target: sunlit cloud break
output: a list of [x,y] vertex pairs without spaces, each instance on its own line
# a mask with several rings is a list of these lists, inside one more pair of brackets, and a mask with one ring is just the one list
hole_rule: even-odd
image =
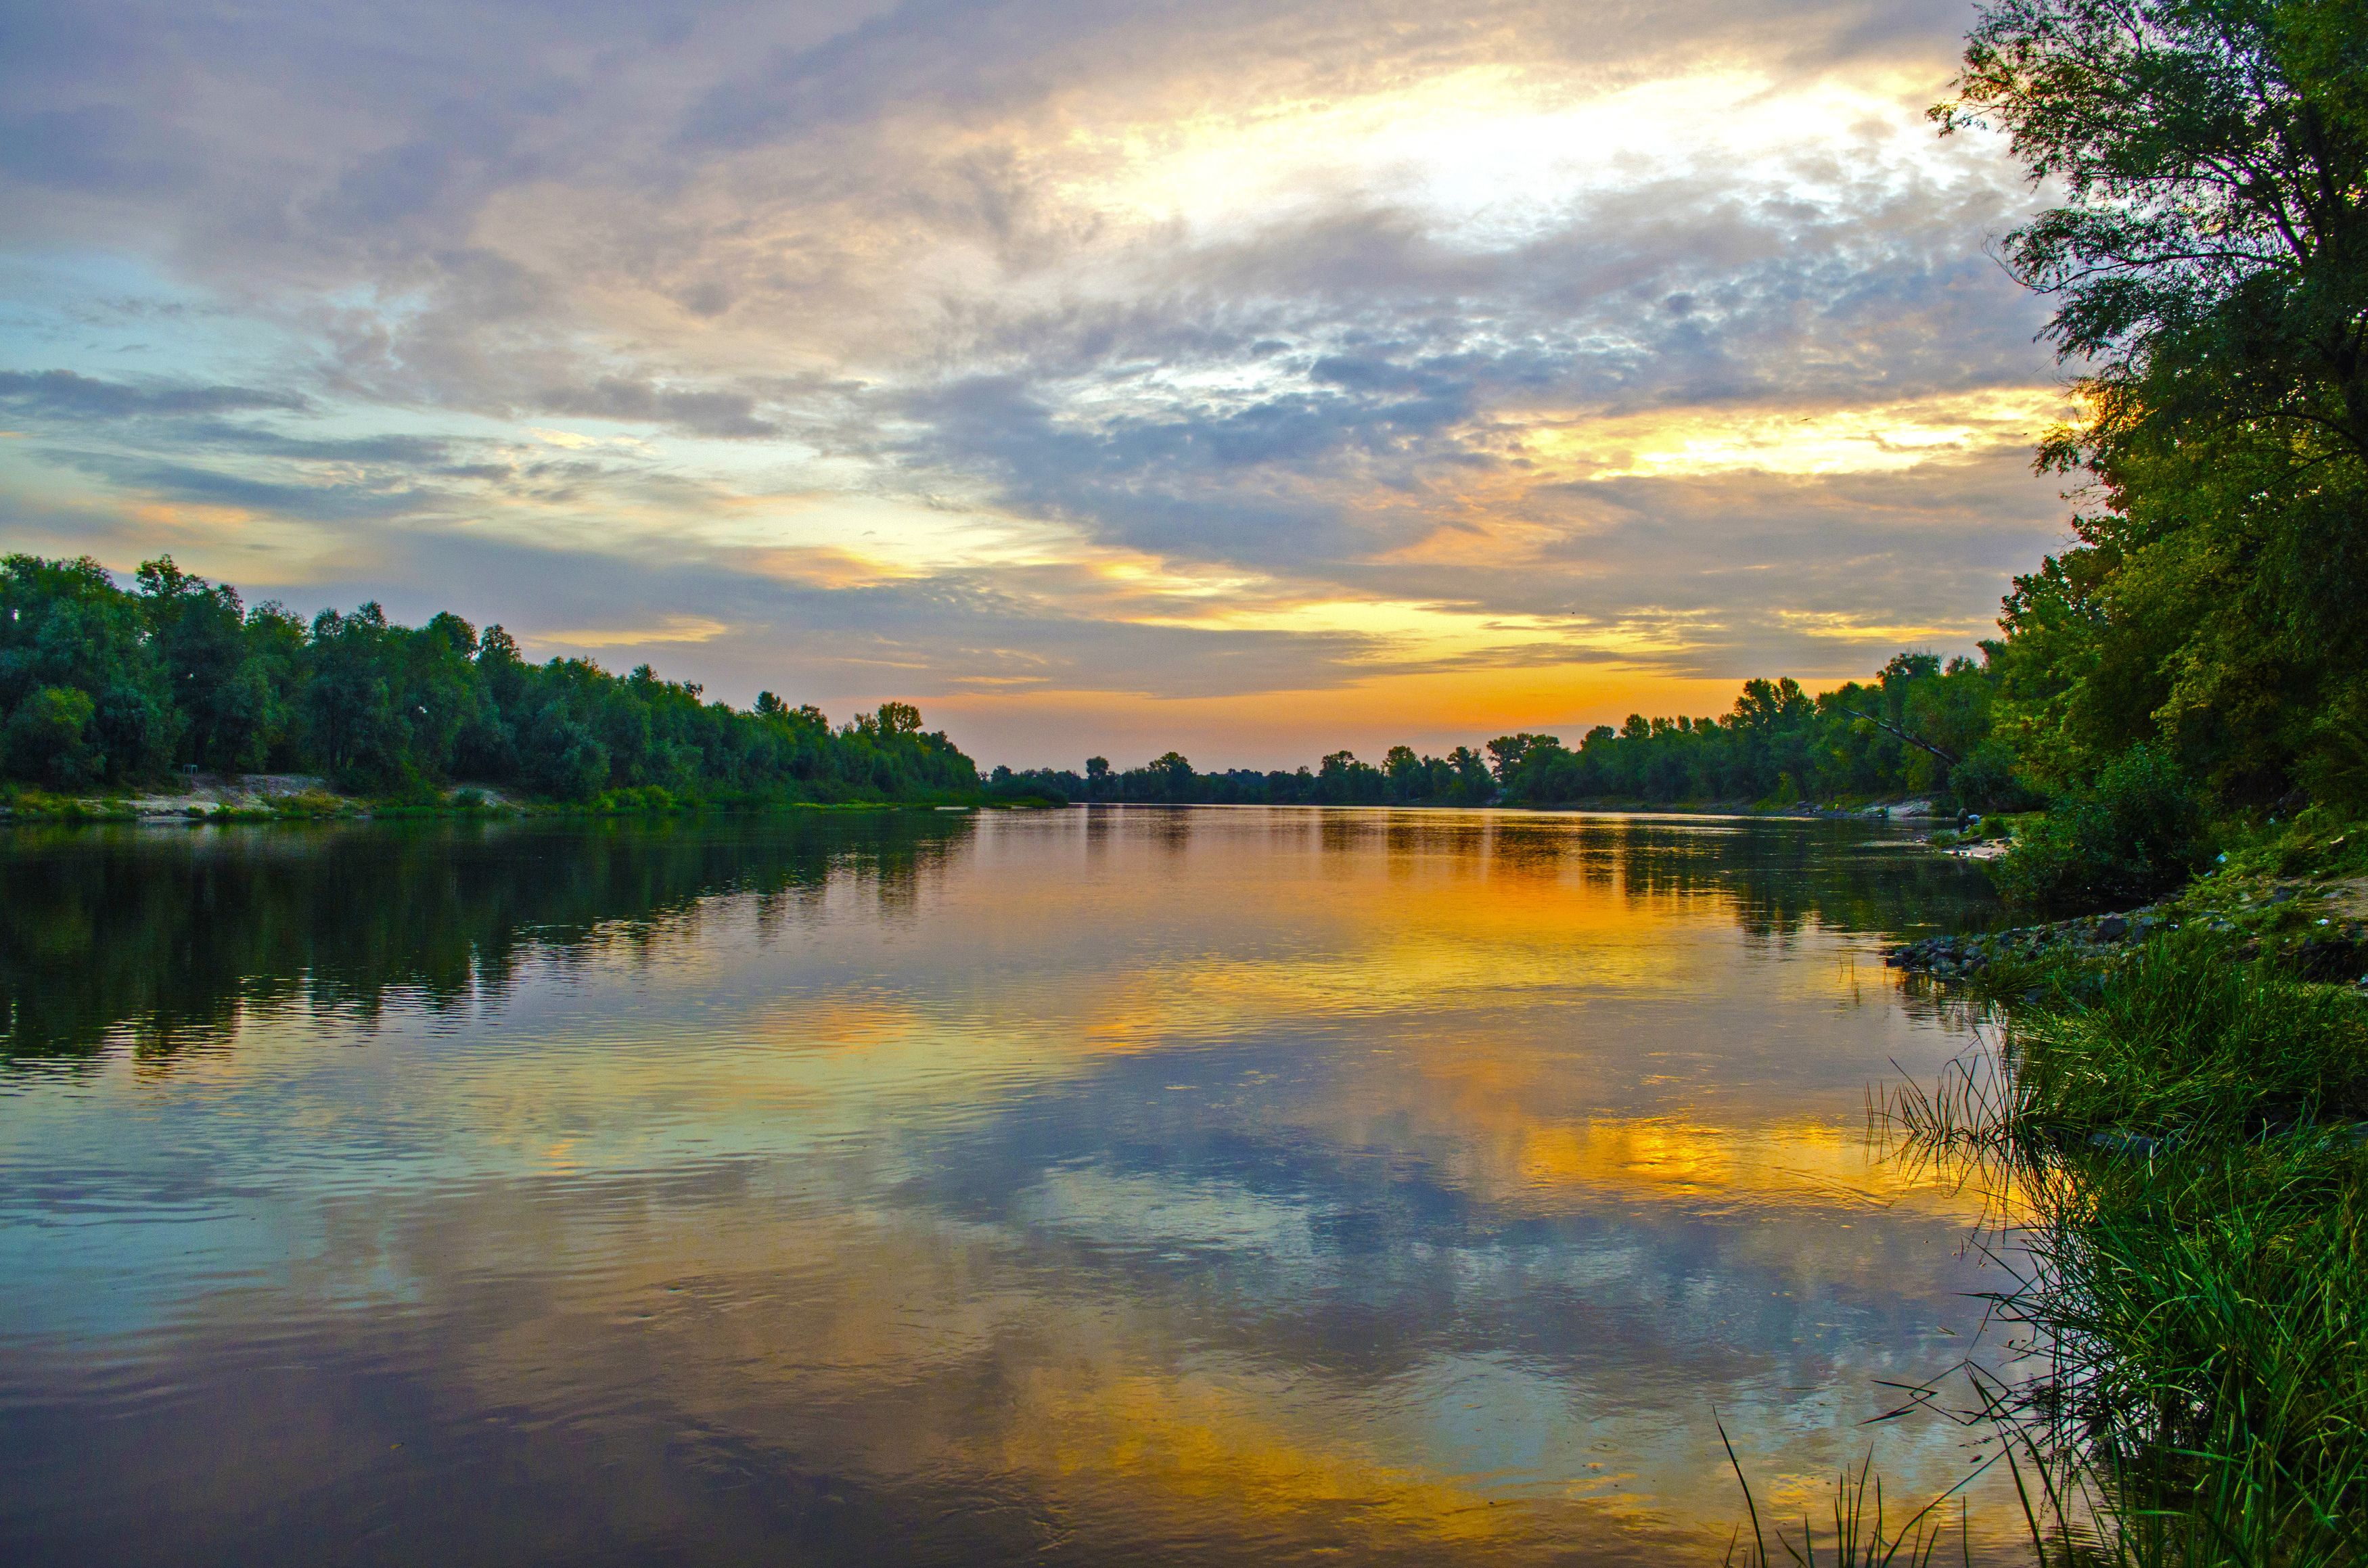
[[1031,763],[1183,745],[1206,765],[1294,763],[1337,746],[1475,740],[1490,725],[1568,730],[1759,673],[1856,674],[1906,640],[1961,652],[1985,629],[2009,565],[2054,541],[2060,506],[2027,456],[2063,403],[2027,301],[1985,256],[2034,199],[1994,142],[1933,136],[1921,110],[1945,88],[1964,18],[1954,8],[1808,4],[1598,14],[1521,5],[1110,6],[694,6],[551,15],[268,5],[214,20],[144,0],[102,0],[33,18],[1,61],[0,508],[9,548],[94,555],[120,571],[154,553],[305,608],[378,598],[398,616],[445,608],[512,628],[530,651],[656,665],[737,701],[765,687],[840,710],[913,699],[986,760]]

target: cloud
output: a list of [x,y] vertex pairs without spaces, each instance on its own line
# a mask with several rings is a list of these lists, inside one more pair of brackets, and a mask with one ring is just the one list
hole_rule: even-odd
[[119,490],[137,496],[233,507],[299,522],[397,518],[434,508],[445,497],[407,477],[360,478],[307,483],[274,479],[171,460],[123,457],[103,452],[69,450],[54,453],[56,459]]
[[154,129],[133,111],[94,104],[0,119],[0,171],[49,188],[126,195],[152,194],[184,187],[195,181],[196,169],[184,153],[176,153],[148,136]]
[[307,399],[298,393],[233,385],[153,384],[138,385],[98,380],[63,369],[33,373],[0,371],[0,405],[14,414],[63,420],[122,419],[148,415],[180,415],[255,410],[302,411],[309,406]]
[[[996,691],[1106,715],[1109,700],[1224,702],[1421,678],[1474,704],[1543,670],[1624,671],[1639,680],[1850,668],[1911,631],[1964,647],[1994,608],[2003,572],[2054,537],[2056,506],[2014,449],[2051,384],[2035,311],[1983,255],[2032,199],[1994,143],[1933,140],[1918,111],[1943,85],[1964,18],[1954,6],[1827,0],[1577,9],[1523,0],[1125,3],[615,4],[553,11],[274,1],[215,17],[150,0],[98,0],[9,19],[0,74],[17,138],[0,138],[0,278],[13,305],[0,330],[0,487],[131,556],[142,517],[209,518],[225,562],[254,576],[256,539],[302,541],[285,582],[441,607],[440,583],[524,625],[620,635],[712,689],[962,697],[989,726]],[[334,576],[341,555],[395,585]]]
[[755,397],[743,393],[661,388],[646,382],[609,377],[587,388],[546,390],[536,402],[542,412],[601,419],[664,424],[697,435],[727,438],[752,438],[779,435],[779,426],[755,417]]

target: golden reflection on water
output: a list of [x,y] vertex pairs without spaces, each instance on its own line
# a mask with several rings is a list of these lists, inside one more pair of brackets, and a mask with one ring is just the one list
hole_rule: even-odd
[[[325,1008],[299,986],[229,1008],[206,1051],[101,1054],[68,1076],[19,1083],[0,1129],[5,1171],[47,1173],[0,1212],[7,1407],[40,1412],[53,1457],[101,1415],[147,1423],[145,1450],[209,1475],[181,1524],[222,1541],[338,1504],[386,1516],[366,1482],[324,1493],[321,1454],[388,1419],[338,1403],[346,1379],[392,1380],[417,1410],[404,1428],[454,1517],[480,1528],[589,1507],[620,1542],[779,1541],[824,1512],[807,1493],[741,1512],[802,1477],[861,1494],[867,1555],[903,1559],[1377,1556],[1659,1560],[1723,1543],[1740,1505],[1710,1415],[1720,1411],[1767,1498],[1818,1506],[1827,1477],[1868,1447],[1900,1493],[1929,1495],[1970,1468],[1966,1434],[1941,1420],[1859,1426],[1959,1355],[1979,1321],[1978,1196],[1868,1146],[1865,1086],[1955,1053],[1963,1034],[1898,994],[1877,958],[1884,929],[1967,907],[1970,889],[1826,824],[1212,811],[1066,812],[966,821],[896,875],[834,849],[782,886],[712,888],[529,949],[500,983]],[[286,1401],[246,1374],[256,1358],[282,1365],[331,1432],[273,1442]],[[106,1537],[0,1487],[2,1508],[103,1560]],[[478,1454],[494,1427],[521,1483],[495,1496]],[[1976,1533],[2006,1540],[2013,1505],[1984,1483]],[[210,1461],[194,1428],[242,1434],[235,1468]],[[119,1496],[88,1517],[154,1522]]]

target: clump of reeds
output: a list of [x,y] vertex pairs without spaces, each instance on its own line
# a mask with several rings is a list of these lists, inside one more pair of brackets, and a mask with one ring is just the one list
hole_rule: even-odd
[[2028,1241],[2034,1270],[2010,1309],[2047,1333],[2057,1357],[2045,1416],[2047,1447],[2078,1464],[2098,1512],[2117,1523],[2112,1561],[2144,1563],[2337,1564],[2368,1561],[2368,1359],[2360,1339],[2368,1284],[2359,1197],[2368,1163],[2350,1139],[2310,1128],[2237,1144],[2195,1144],[2142,1158],[2089,1154],[2083,1179],[2050,1189]]
[[2315,984],[2191,937],[2171,937],[2090,977],[2035,976],[2038,1002],[2014,1010],[1995,1051],[1953,1066],[1934,1087],[1896,1095],[1879,1113],[1930,1157],[2001,1162],[2014,1172],[2026,1275],[1997,1302],[2048,1348],[2052,1369],[2038,1384],[1992,1390],[1992,1415],[2013,1433],[2034,1549],[2044,1563],[2308,1568],[2368,1562],[2368,1251],[2362,1196],[2368,1187],[2368,1006],[2342,987]]
[[2011,1029],[2012,1066],[2027,1108],[2021,1119],[2039,1130],[2068,1134],[2122,1131],[2143,1138],[2220,1142],[2288,1126],[2368,1115],[2368,1010],[2343,987],[2307,983],[2264,961],[2241,962],[2195,935],[2157,937],[2108,975],[2090,999],[2036,1009]]

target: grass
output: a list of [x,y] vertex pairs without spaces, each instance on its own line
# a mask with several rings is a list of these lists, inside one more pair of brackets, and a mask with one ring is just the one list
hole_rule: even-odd
[[2368,1561],[2368,1003],[2349,986],[2312,983],[2276,956],[2241,957],[2235,939],[2190,926],[2113,959],[2039,960],[1990,979],[2013,995],[1995,1052],[1959,1062],[1935,1085],[1897,1094],[1884,1112],[1924,1154],[1982,1165],[2012,1191],[2026,1269],[1997,1305],[2050,1352],[2050,1370],[2036,1382],[1988,1390],[1990,1414],[2010,1432],[2035,1554],[2042,1562],[2139,1568],[2319,1568]]
[[1830,1501],[1830,1526],[1821,1551],[1817,1522],[1804,1510],[1798,1521],[1799,1538],[1793,1538],[1790,1520],[1762,1520],[1755,1496],[1721,1421],[1717,1428],[1747,1506],[1750,1534],[1747,1540],[1740,1526],[1731,1537],[1725,1559],[1725,1568],[1774,1568],[1767,1540],[1771,1529],[1786,1561],[1808,1568],[1829,1562],[1833,1568],[1930,1568],[1938,1552],[1949,1541],[1953,1520],[1962,1562],[1971,1563],[1970,1518],[1962,1498],[1953,1516],[1945,1505],[1973,1480],[1971,1475],[1890,1526],[1882,1481],[1873,1471],[1872,1452],[1856,1471],[1838,1476]]
[[37,790],[8,786],[0,790],[0,812],[23,819],[59,822],[104,822],[137,820],[137,812],[127,800],[120,798],[89,798],[49,793]]
[[2097,1513],[2117,1523],[2106,1561],[2136,1563],[2355,1564],[2368,1556],[2368,1369],[2358,1337],[2364,1287],[2359,1201],[2363,1164],[2358,1145],[2314,1129],[2242,1144],[2202,1144],[2150,1158],[2100,1158],[2085,1180],[2065,1186],[2032,1236],[2033,1281],[2016,1304],[2058,1347],[2048,1416],[2052,1450],[2080,1461]]
[[2015,1076],[2024,1100],[2020,1116],[2035,1131],[2072,1133],[2122,1130],[2137,1136],[2204,1143],[2225,1142],[2294,1124],[2368,1115],[2368,1011],[2342,987],[2304,982],[2270,960],[2239,961],[2206,933],[2182,930],[2148,941],[2093,987],[2058,983],[2049,987],[2057,1005],[2035,1007],[2012,1028]]

